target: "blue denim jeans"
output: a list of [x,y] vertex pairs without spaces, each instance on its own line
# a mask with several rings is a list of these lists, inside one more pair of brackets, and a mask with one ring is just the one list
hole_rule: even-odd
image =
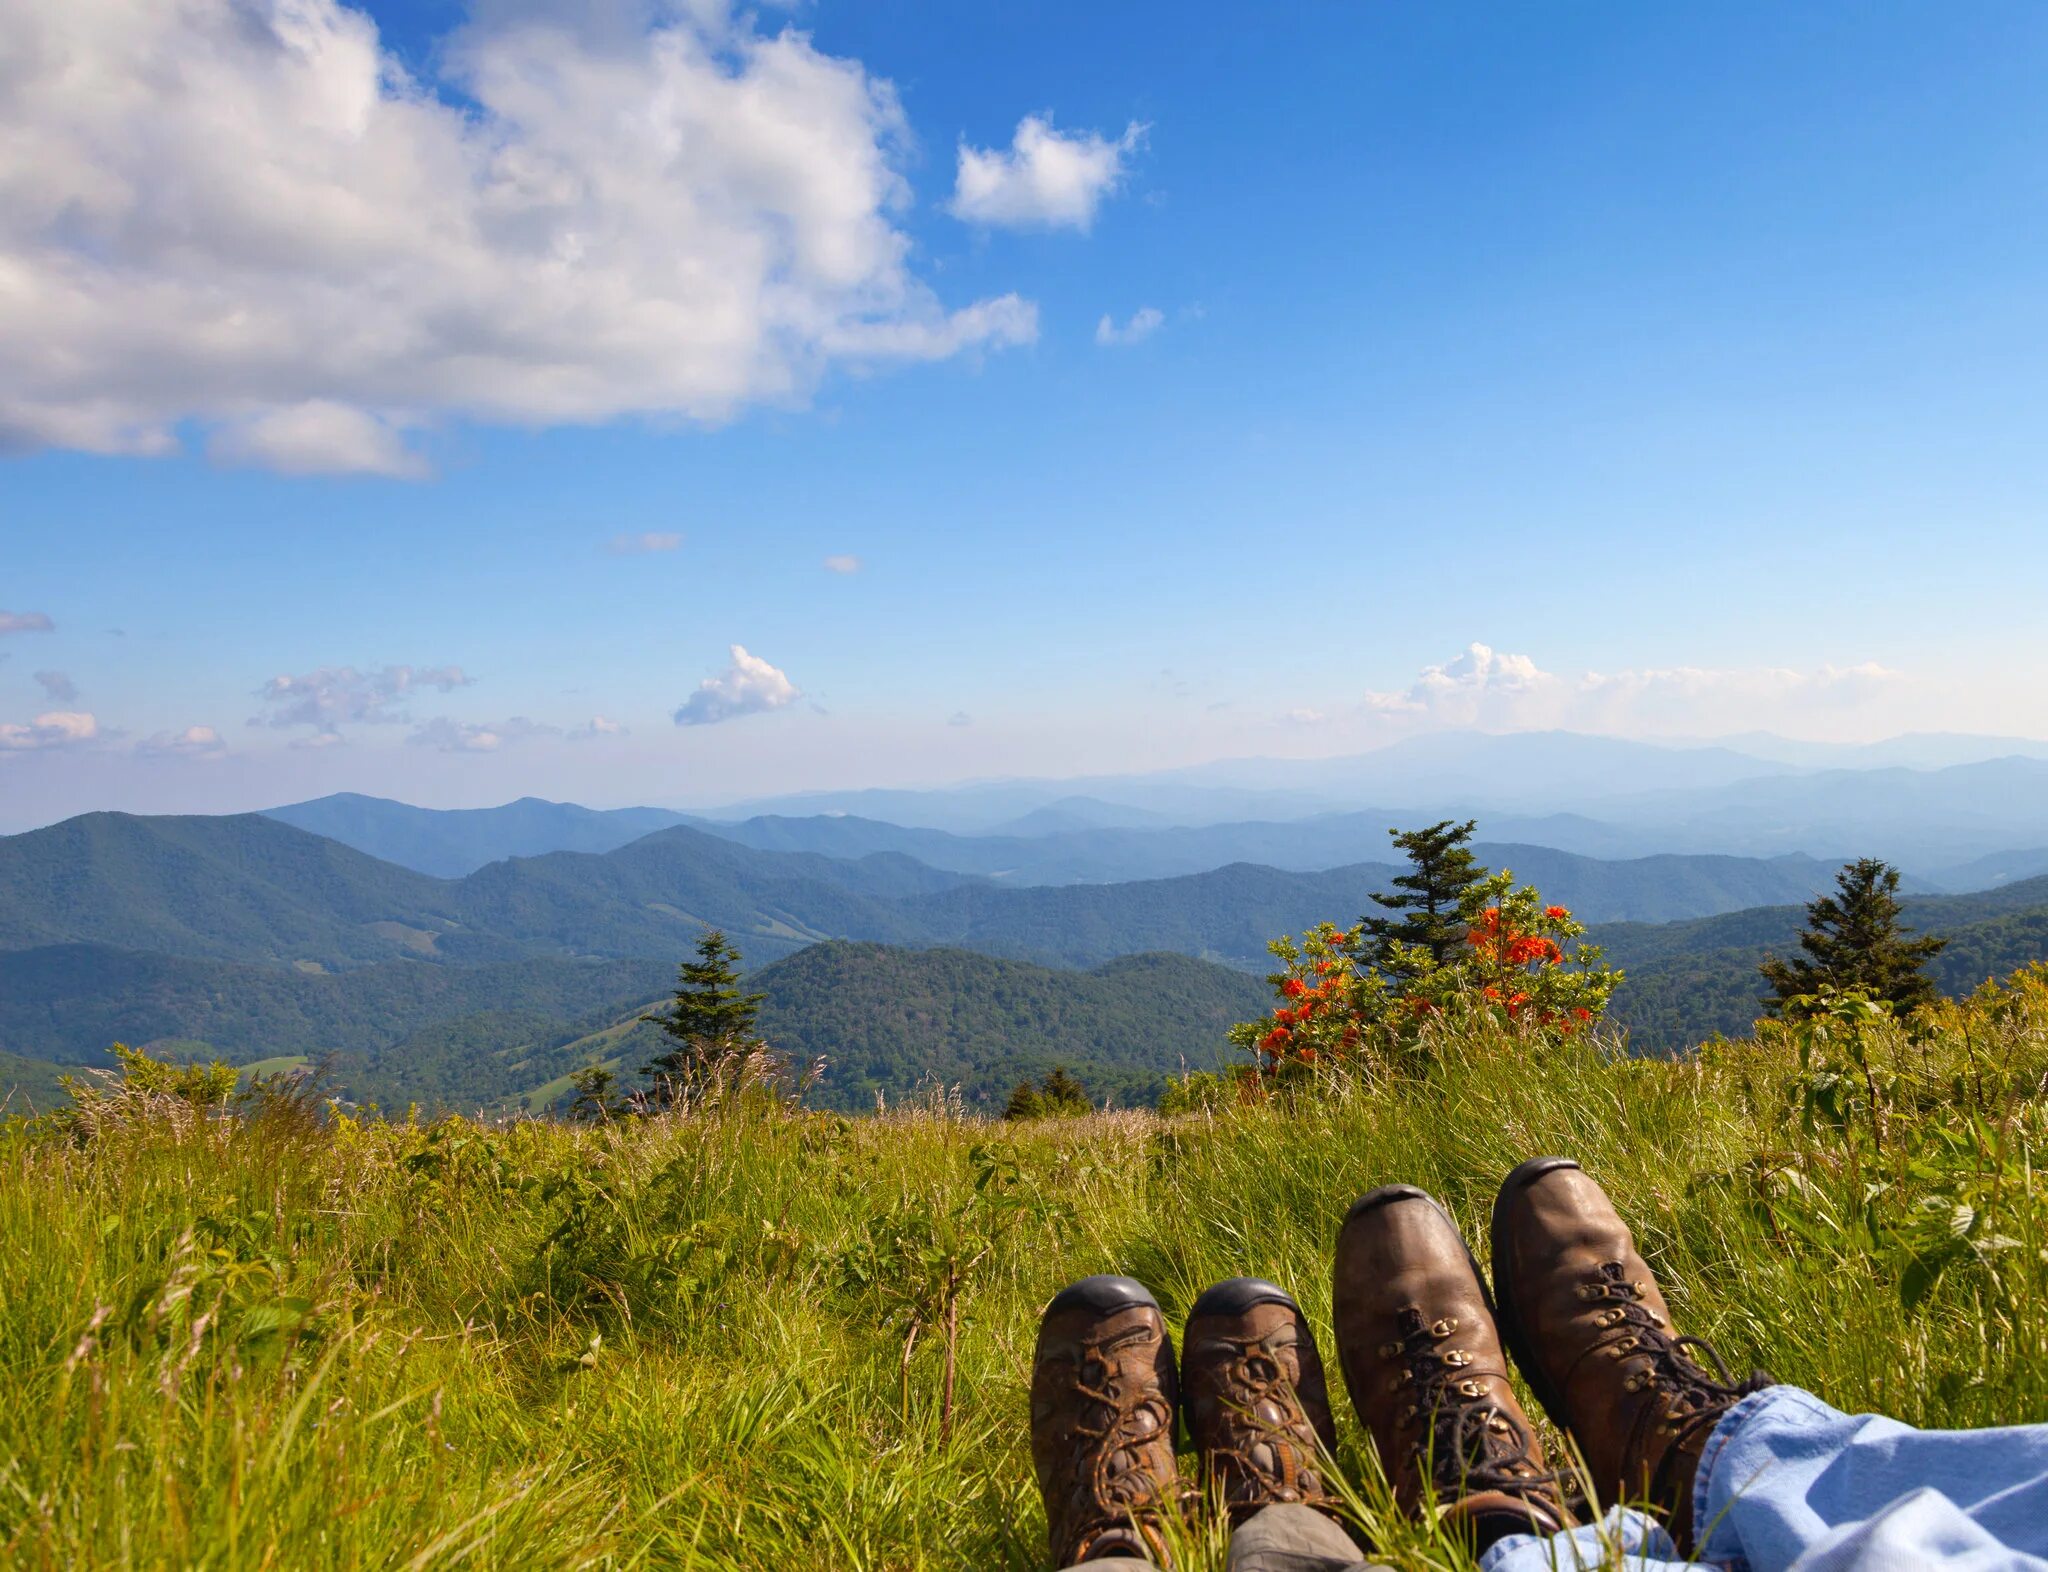
[[1615,1508],[1599,1523],[1547,1538],[1518,1534],[1499,1541],[1480,1559],[1483,1572],[1585,1572],[1616,1565],[1653,1572],[1703,1565],[1747,1572],[1900,1572],[1931,1566],[1981,1572],[2048,1572],[2048,1424],[1963,1431],[1921,1431],[1878,1415],[1844,1415],[1803,1390],[1780,1384],[1744,1398],[1717,1423],[1702,1456],[1694,1490],[1696,1561],[1684,1562],[1662,1525],[1634,1509]]

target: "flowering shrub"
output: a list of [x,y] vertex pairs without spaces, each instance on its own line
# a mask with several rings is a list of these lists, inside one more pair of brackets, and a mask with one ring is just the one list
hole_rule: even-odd
[[1450,1013],[1488,1010],[1518,1029],[1557,1035],[1574,1035],[1602,1015],[1622,973],[1602,965],[1600,947],[1579,943],[1585,930],[1562,905],[1544,904],[1534,887],[1515,888],[1505,872],[1474,883],[1459,903],[1464,942],[1442,963],[1425,947],[1369,938],[1363,923],[1347,929],[1324,922],[1295,939],[1284,935],[1268,946],[1283,968],[1269,977],[1280,997],[1270,1016],[1232,1028],[1231,1040],[1255,1055],[1252,1075],[1285,1081],[1329,1064],[1349,1064],[1373,1074],[1397,1067],[1416,1051],[1424,1022]]

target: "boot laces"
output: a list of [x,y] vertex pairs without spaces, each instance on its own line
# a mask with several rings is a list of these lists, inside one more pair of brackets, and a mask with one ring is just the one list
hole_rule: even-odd
[[[1263,1480],[1269,1488],[1295,1496],[1305,1487],[1319,1491],[1320,1483],[1314,1475],[1314,1445],[1304,1446],[1296,1427],[1308,1425],[1306,1411],[1279,1355],[1263,1339],[1231,1340],[1232,1353],[1222,1380],[1222,1405],[1232,1417],[1235,1433],[1227,1453],[1244,1471]],[[1261,1467],[1252,1455],[1259,1442],[1265,1442],[1273,1453],[1274,1467]],[[1275,1423],[1260,1415],[1260,1404],[1270,1400],[1284,1417]]]
[[1760,1370],[1738,1381],[1713,1346],[1701,1339],[1676,1335],[1646,1302],[1646,1284],[1629,1279],[1621,1261],[1609,1261],[1577,1289],[1581,1299],[1604,1307],[1597,1313],[1602,1333],[1579,1354],[1566,1374],[1567,1383],[1582,1362],[1597,1355],[1641,1361],[1622,1383],[1628,1392],[1648,1392],[1656,1401],[1644,1404],[1632,1423],[1626,1455],[1637,1456],[1653,1432],[1674,1452],[1701,1428],[1709,1426],[1737,1400],[1772,1383],[1772,1377]]
[[1430,1321],[1417,1305],[1399,1311],[1400,1340],[1381,1349],[1386,1357],[1400,1359],[1412,1400],[1402,1420],[1421,1422],[1423,1432],[1411,1446],[1411,1456],[1421,1460],[1426,1452],[1429,1475],[1439,1488],[1456,1495],[1492,1489],[1519,1496],[1545,1494],[1559,1483],[1557,1473],[1539,1469],[1532,1458],[1533,1439],[1519,1419],[1491,1396],[1483,1378],[1505,1376],[1505,1372],[1476,1369],[1469,1351],[1442,1345],[1459,1330],[1455,1316]]
[[[1129,1527],[1149,1543],[1157,1534],[1138,1514],[1167,1506],[1175,1494],[1144,1458],[1147,1449],[1164,1439],[1169,1447],[1173,1415],[1161,1392],[1128,1386],[1116,1361],[1114,1348],[1090,1348],[1079,1361],[1074,1388],[1091,1405],[1074,1423],[1075,1434],[1097,1444],[1074,1448],[1071,1466],[1076,1496],[1089,1504],[1094,1525],[1083,1537],[1084,1546],[1109,1530]],[[1121,1454],[1135,1465],[1113,1474],[1109,1465]],[[1149,1413],[1155,1423],[1148,1429],[1142,1419]]]

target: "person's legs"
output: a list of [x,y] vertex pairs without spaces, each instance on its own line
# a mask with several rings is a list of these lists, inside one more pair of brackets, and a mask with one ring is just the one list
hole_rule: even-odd
[[1433,1509],[1480,1549],[1507,1533],[1551,1533],[1570,1522],[1532,1426],[1510,1387],[1505,1355],[1476,1265],[1456,1226],[1436,1201],[1412,1186],[1388,1186],[1359,1199],[1350,1209],[1337,1242],[1334,1272],[1334,1309],[1340,1360],[1354,1409],[1371,1435],[1400,1507],[1413,1514]]
[[1276,1503],[1258,1510],[1233,1530],[1228,1559],[1229,1572],[1392,1572],[1384,1566],[1367,1566],[1365,1557],[1343,1529],[1323,1512],[1302,1504]]
[[1756,1569],[1857,1564],[1850,1558],[1884,1549],[1931,1564],[1965,1554],[1993,1557],[1984,1565],[2048,1567],[2048,1425],[1955,1431],[1918,1430],[1880,1415],[1846,1415],[1799,1388],[1777,1385],[1743,1400],[1714,1429],[1697,1472],[1693,1526],[1704,1560],[1742,1558]]

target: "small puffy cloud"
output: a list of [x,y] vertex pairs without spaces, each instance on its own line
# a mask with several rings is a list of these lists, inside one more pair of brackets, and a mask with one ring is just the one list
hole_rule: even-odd
[[40,670],[33,673],[33,679],[43,688],[46,695],[51,701],[62,704],[70,704],[78,699],[78,690],[76,684],[66,673],[56,670]]
[[730,663],[724,671],[705,679],[674,713],[674,723],[680,726],[709,725],[786,706],[803,696],[784,672],[737,644],[730,646]]
[[55,624],[46,614],[39,612],[11,612],[0,608],[0,636],[31,632],[54,632]]
[[1523,719],[1561,694],[1564,685],[1555,677],[1540,670],[1529,656],[1500,652],[1476,641],[1452,661],[1426,667],[1407,691],[1365,693],[1366,709],[1384,715],[1421,718],[1446,726],[1477,727],[1518,724],[1556,724],[1554,720]]
[[1049,116],[1028,115],[1019,123],[1009,149],[977,149],[963,142],[959,145],[955,192],[949,208],[960,219],[987,226],[1089,229],[1103,200],[1117,189],[1126,175],[1126,161],[1142,142],[1146,128],[1133,121],[1119,138],[1110,139],[1093,132],[1065,135],[1054,130]]
[[11,752],[34,751],[70,747],[92,742],[100,733],[93,714],[76,712],[50,712],[37,716],[29,723],[0,723],[0,751]]
[[[0,450],[42,446],[139,455],[176,453],[190,424],[218,461],[307,473],[424,474],[415,437],[452,419],[532,428],[633,418],[722,422],[758,405],[799,405],[834,367],[904,364],[1029,341],[1036,312],[1012,294],[948,306],[912,268],[908,123],[892,85],[791,27],[772,31],[729,4],[475,4],[455,31],[406,52],[437,74],[427,81],[387,46],[369,9],[339,0],[0,0],[7,45],[0,138]],[[1119,144],[1057,138],[1050,163],[1079,166],[1048,190],[1100,191],[1120,160]]]
[[567,734],[570,741],[584,741],[627,734],[627,727],[602,715],[596,715],[583,725],[570,730]]
[[370,412],[328,400],[312,399],[260,414],[234,419],[219,427],[206,443],[208,456],[222,465],[264,467],[289,475],[366,474],[398,479],[423,479],[430,471],[425,459],[407,447],[398,430],[386,420]]
[[506,746],[537,738],[560,738],[565,734],[560,727],[516,716],[501,722],[489,723],[460,722],[447,717],[437,717],[422,724],[405,739],[409,744],[432,747],[449,753],[486,753],[498,751]]
[[140,741],[135,746],[136,753],[148,757],[200,758],[217,756],[225,750],[225,742],[212,726],[194,725],[175,732],[162,731]]
[[641,533],[623,533],[613,536],[606,544],[605,551],[612,556],[630,556],[673,552],[680,548],[683,538],[679,533],[645,532]]
[[250,725],[283,728],[312,725],[322,737],[337,737],[339,726],[352,723],[378,724],[401,723],[410,718],[401,706],[410,695],[423,690],[451,691],[472,681],[459,666],[431,667],[393,665],[366,672],[350,666],[323,668],[301,675],[279,675],[255,691],[270,711],[250,719]]
[[1325,718],[1350,722],[1381,733],[1454,728],[1502,731],[1560,728],[1617,735],[1694,737],[1769,728],[1791,733],[1880,731],[1895,724],[1899,706],[1914,685],[1904,674],[1873,662],[1801,670],[1779,667],[1653,667],[1567,677],[1544,670],[1533,658],[1474,643],[1453,660],[1426,667],[1408,688],[1395,692],[1367,691],[1358,706]]
[[972,718],[966,711],[957,711],[948,717],[946,724],[950,727],[962,728],[972,726],[973,722]]
[[1157,331],[1164,322],[1164,314],[1156,308],[1142,306],[1122,326],[1118,326],[1107,313],[1101,317],[1095,330],[1095,343],[1107,347],[1127,347],[1140,343]]
[[849,554],[838,554],[825,557],[823,561],[824,568],[831,573],[842,575],[851,575],[861,571],[863,564],[861,557]]

